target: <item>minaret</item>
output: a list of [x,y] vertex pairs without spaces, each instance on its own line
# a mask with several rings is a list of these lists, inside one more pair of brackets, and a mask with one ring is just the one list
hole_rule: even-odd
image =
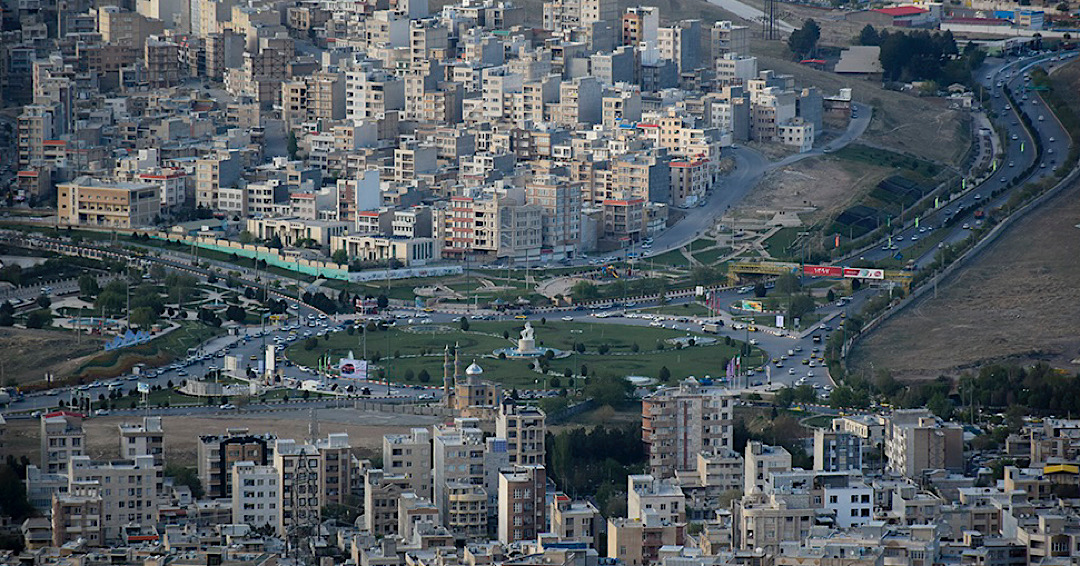
[[458,344],[455,344],[454,357],[454,379],[456,383],[459,378],[464,376],[464,373],[462,371],[460,359],[460,349]]
[[453,395],[454,379],[453,373],[454,369],[450,359],[450,355],[449,346],[447,345],[444,351],[444,360],[443,367],[444,371],[443,382],[443,401],[447,406],[451,406],[452,404],[451,400]]

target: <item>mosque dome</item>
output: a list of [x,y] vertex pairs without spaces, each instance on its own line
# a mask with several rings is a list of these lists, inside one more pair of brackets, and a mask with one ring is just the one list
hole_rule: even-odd
[[473,376],[478,376],[483,373],[483,369],[477,364],[474,362],[465,369],[466,375]]

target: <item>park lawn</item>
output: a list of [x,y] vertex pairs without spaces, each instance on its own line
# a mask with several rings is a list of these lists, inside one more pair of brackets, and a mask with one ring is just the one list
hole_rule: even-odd
[[701,252],[695,252],[693,256],[695,260],[705,265],[711,265],[717,262],[724,256],[731,253],[731,249],[726,247],[722,248],[716,248]]
[[806,229],[797,227],[786,227],[781,229],[765,240],[764,246],[769,254],[774,258],[781,259],[793,257],[790,248],[797,237],[799,232]]
[[[697,346],[679,351],[665,340],[686,336],[685,332],[638,326],[602,324],[584,320],[580,322],[547,321],[534,327],[537,344],[570,352],[578,342],[584,345],[587,352],[551,361],[551,368],[560,373],[567,367],[576,373],[584,362],[590,369],[590,373],[658,376],[660,368],[666,366],[674,376],[718,374],[737,349],[720,344]],[[516,321],[473,321],[468,332],[451,325],[443,325],[450,331],[430,333],[411,333],[397,328],[369,333],[367,348],[369,357],[380,356],[374,364],[385,370],[391,381],[413,384],[439,385],[442,374],[442,353],[447,346],[459,346],[463,366],[476,361],[484,370],[484,377],[513,388],[548,387],[531,367],[529,359],[497,359],[493,353],[495,349],[514,346],[524,324]],[[286,357],[297,364],[315,368],[322,353],[329,351],[332,361],[349,353],[362,356],[364,338],[358,334],[351,336],[344,332],[335,332],[327,339],[319,339],[316,348],[307,351],[302,340],[285,350]],[[421,370],[427,371],[430,380],[421,384],[419,377]],[[604,356],[596,352],[604,344],[611,350]],[[632,352],[636,343],[640,352]],[[658,344],[662,344],[665,350],[657,350]],[[511,338],[503,339],[503,331]]]
[[671,250],[660,255],[644,258],[648,261],[654,264],[661,264],[676,267],[689,267],[689,261],[683,255],[680,250]]
[[656,307],[641,309],[641,312],[677,316],[687,316],[691,317],[702,316],[709,316],[712,314],[704,305],[694,302],[695,303],[672,304]]
[[717,377],[724,375],[726,365],[729,359],[737,353],[737,347],[729,347],[719,343],[689,347],[677,350],[669,345],[665,350],[622,355],[576,354],[568,358],[553,360],[550,367],[557,373],[562,373],[566,367],[576,374],[580,371],[582,365],[586,365],[590,376],[594,375],[631,376],[643,376],[658,378],[662,367],[668,367],[672,381],[677,381],[690,376],[702,377],[706,375]]

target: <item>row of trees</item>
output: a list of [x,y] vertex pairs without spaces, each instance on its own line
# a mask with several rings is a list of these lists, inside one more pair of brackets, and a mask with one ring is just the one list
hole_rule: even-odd
[[860,45],[880,46],[880,60],[884,73],[884,79],[894,81],[910,81],[923,80],[934,81],[940,84],[971,84],[971,71],[982,63],[986,55],[973,43],[969,43],[963,52],[959,52],[952,32],[934,33],[924,30],[905,32],[883,30],[879,32],[870,24],[861,30],[857,40]]
[[628,475],[643,471],[646,459],[641,440],[641,425],[628,423],[623,425],[600,425],[589,430],[579,427],[556,434],[548,432],[546,436],[547,459],[549,472],[556,483],[571,497],[595,495],[598,503],[607,516],[615,516],[620,514],[621,497],[625,490]]

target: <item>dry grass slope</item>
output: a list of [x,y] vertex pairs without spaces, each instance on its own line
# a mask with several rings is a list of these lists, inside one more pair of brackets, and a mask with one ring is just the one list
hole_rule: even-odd
[[[1080,261],[1080,228],[1080,182],[1076,184],[1012,227],[998,242],[939,290],[939,298],[924,300],[892,320],[864,340],[853,353],[850,361],[856,370],[891,369],[898,377],[919,378],[954,372],[992,361],[1011,361],[1026,363],[1041,359],[1072,371],[1080,370],[1080,335],[1076,333],[1080,312]],[[1080,65],[1073,64],[1054,75],[1055,87],[1071,93],[1080,89]],[[1080,113],[1080,101],[1074,97],[1071,104]]]

